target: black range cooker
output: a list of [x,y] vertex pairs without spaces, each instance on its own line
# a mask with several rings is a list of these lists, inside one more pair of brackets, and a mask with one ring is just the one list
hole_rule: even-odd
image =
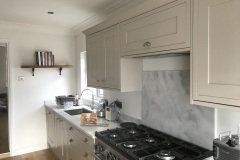
[[158,131],[143,125],[138,125],[128,128],[119,128],[107,130],[95,133],[96,138],[95,145],[95,155],[97,159],[104,160],[166,160],[202,160],[208,157],[212,156],[212,151],[206,149],[188,142]]

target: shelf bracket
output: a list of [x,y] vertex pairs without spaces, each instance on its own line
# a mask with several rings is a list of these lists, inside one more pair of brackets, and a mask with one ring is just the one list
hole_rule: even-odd
[[63,68],[59,68],[59,75],[61,75],[62,69]]
[[32,68],[32,76],[34,76],[34,74],[35,68]]

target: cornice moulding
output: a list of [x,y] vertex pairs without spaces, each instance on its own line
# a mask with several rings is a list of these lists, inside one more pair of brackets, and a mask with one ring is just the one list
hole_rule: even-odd
[[17,23],[13,22],[0,21],[0,29],[9,30],[27,31],[34,32],[48,33],[52,34],[65,35],[74,35],[74,34],[73,30],[66,28],[61,28],[49,26],[34,25],[30,24]]

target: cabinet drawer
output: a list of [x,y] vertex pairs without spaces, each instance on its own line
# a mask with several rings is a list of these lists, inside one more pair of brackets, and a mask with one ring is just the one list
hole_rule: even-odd
[[93,155],[94,149],[93,147],[86,146],[86,144],[84,143],[77,137],[71,133],[69,131],[68,136],[69,145],[68,146],[69,160],[73,160],[77,159],[75,160],[81,159],[88,160],[92,160],[94,159]]
[[171,50],[180,49],[190,47],[190,2],[188,1],[181,0],[170,4],[151,11],[122,23],[121,24],[120,35],[121,33],[121,56],[128,55],[133,55],[146,53],[151,52]]
[[94,142],[93,138],[92,138],[78,130],[79,129],[74,128],[73,126],[68,123],[66,123],[67,130],[69,133],[74,135],[79,138],[80,141],[85,144],[88,145],[88,146],[93,148],[94,146]]

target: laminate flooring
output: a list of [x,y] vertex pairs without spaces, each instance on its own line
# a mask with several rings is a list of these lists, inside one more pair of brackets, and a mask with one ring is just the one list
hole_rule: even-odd
[[48,150],[43,150],[30,153],[17,156],[6,158],[0,160],[57,160],[57,159],[54,155],[50,149],[46,149]]
[[8,112],[6,111],[0,111],[0,154],[9,152],[9,144],[8,139],[9,141],[8,134]]

